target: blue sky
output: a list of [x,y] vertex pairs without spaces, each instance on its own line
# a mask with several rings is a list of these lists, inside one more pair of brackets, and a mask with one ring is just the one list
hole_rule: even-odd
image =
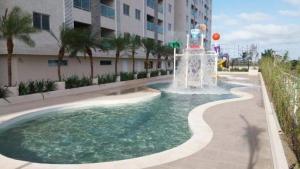
[[248,48],[251,44],[257,44],[260,51],[271,47],[281,54],[288,50],[290,54],[290,58],[295,59],[300,58],[300,0],[213,0],[213,32],[219,32],[221,35],[221,41],[219,42],[224,49],[224,51],[229,53],[234,57],[238,56],[238,51],[241,51]]

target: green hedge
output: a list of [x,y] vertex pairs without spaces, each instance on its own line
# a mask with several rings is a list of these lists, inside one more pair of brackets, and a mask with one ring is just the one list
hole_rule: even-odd
[[135,79],[134,78],[134,74],[129,72],[121,72],[120,75],[121,81],[126,81]]
[[98,84],[103,84],[112,83],[116,81],[116,76],[115,75],[111,75],[107,74],[108,75],[100,75],[102,76],[98,75]]
[[143,72],[139,72],[137,75],[137,78],[140,79],[147,78],[147,74],[146,71],[141,71]]
[[88,77],[82,76],[84,77],[80,78],[76,75],[72,75],[74,76],[71,76],[68,78],[63,81],[65,81],[65,85],[66,89],[76,88],[81,87],[88,86],[92,85],[92,82],[90,78]]
[[8,97],[9,93],[8,89],[4,87],[0,87],[0,98],[3,98],[4,99]]
[[159,75],[159,71],[157,70],[153,71],[151,71],[150,76],[151,77],[157,77]]
[[20,82],[18,88],[20,97],[22,95],[26,95],[30,94],[39,93],[48,92],[56,90],[55,82],[53,81],[48,80],[46,81],[42,80],[38,81],[38,80],[36,81]]

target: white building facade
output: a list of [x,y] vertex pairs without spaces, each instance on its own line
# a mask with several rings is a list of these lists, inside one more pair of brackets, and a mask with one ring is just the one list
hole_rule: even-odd
[[[173,40],[181,40],[184,44],[187,32],[195,25],[199,23],[205,23],[208,27],[206,45],[207,49],[210,45],[212,0],[158,0],[157,4],[154,0],[25,0],[0,0],[0,16],[4,15],[6,9],[10,10],[17,5],[24,11],[33,15],[33,25],[42,31],[31,35],[36,44],[33,48],[28,47],[19,41],[15,40],[14,54],[12,64],[12,71],[13,85],[22,81],[48,79],[53,80],[57,80],[57,62],[58,46],[56,41],[48,32],[50,29],[58,38],[60,26],[64,23],[71,27],[78,28],[92,27],[100,30],[102,37],[116,36],[124,34],[134,34],[143,37],[151,38],[165,44]],[[93,51],[94,58],[94,69],[95,75],[110,74],[114,74],[114,51],[106,53],[98,51]],[[85,76],[89,76],[90,70],[89,61],[82,58],[80,63],[74,58],[70,58],[66,56],[62,68],[62,75],[66,78],[72,75]],[[7,85],[7,59],[6,40],[0,40],[0,85]],[[132,60],[129,52],[124,51],[118,64],[119,72],[132,72]],[[145,52],[141,48],[136,55],[136,71],[144,71]],[[165,70],[172,68],[172,63],[162,62],[160,68]],[[153,64],[152,70],[156,70],[157,59],[154,55],[149,58]]]

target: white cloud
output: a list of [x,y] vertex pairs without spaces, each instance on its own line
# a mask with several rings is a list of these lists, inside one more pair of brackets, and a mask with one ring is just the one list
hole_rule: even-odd
[[266,45],[283,44],[285,44],[300,43],[300,26],[298,25],[280,25],[270,24],[266,25],[262,24],[255,24],[244,27],[243,27],[237,30],[224,35],[224,42],[227,43],[241,43],[245,42],[250,43],[258,43]]
[[213,19],[213,21],[217,23],[221,22],[224,26],[234,26],[239,24],[238,20],[237,20],[234,18],[224,14],[220,14],[222,15],[214,15],[212,19]]
[[298,10],[280,10],[279,13],[281,15],[291,17],[300,17],[300,11]]
[[242,13],[238,15],[240,19],[245,20],[243,21],[254,22],[266,21],[272,19],[270,18],[272,17],[267,14],[260,12],[257,12],[253,13]]
[[282,0],[290,4],[295,5],[300,5],[300,0]]

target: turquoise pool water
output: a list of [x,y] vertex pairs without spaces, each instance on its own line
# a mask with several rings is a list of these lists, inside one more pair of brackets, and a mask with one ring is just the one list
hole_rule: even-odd
[[[212,95],[187,95],[162,92],[161,96],[150,101],[136,104],[111,107],[87,107],[57,111],[53,111],[29,120],[17,123],[12,126],[0,129],[0,154],[13,158],[27,161],[43,163],[68,164],[91,163],[120,160],[133,158],[160,152],[172,148],[181,144],[188,140],[191,136],[188,124],[188,113],[197,106],[205,103],[217,100],[233,98],[234,96],[230,94]],[[160,89],[165,88],[168,84],[151,85],[151,87]],[[223,87],[227,90],[233,86],[226,85]]]

